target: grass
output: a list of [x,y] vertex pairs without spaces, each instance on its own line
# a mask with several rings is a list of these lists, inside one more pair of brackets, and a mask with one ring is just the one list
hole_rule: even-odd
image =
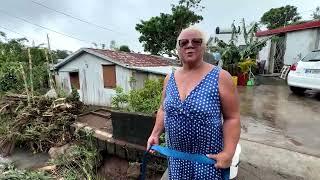
[[94,142],[94,138],[91,131],[79,130],[76,134],[77,141],[70,148],[66,153],[61,155],[57,158],[52,160],[50,164],[57,166],[57,170],[54,173],[57,177],[67,179],[74,180],[78,179],[95,180],[99,179],[98,174],[98,165],[102,158],[95,143]]
[[17,169],[13,164],[0,164],[4,166],[3,171],[0,175],[0,180],[53,180],[54,178],[53,176],[48,173],[44,172],[37,171],[21,170]]

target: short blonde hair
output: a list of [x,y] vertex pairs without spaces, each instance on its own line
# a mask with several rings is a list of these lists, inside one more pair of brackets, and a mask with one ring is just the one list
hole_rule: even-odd
[[202,39],[202,45],[204,48],[205,49],[206,49],[207,37],[206,33],[198,28],[194,26],[191,26],[182,30],[177,38],[176,43],[176,48],[178,51],[179,47],[179,43],[180,37],[183,32],[191,31],[198,32],[200,35]]

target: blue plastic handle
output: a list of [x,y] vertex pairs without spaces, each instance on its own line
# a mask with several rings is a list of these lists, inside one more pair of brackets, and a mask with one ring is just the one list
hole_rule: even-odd
[[[216,163],[216,161],[212,159],[207,157],[206,155],[198,154],[187,153],[179,151],[174,150],[169,148],[157,145],[152,145],[145,154],[143,160],[141,169],[141,173],[140,180],[144,180],[145,179],[145,175],[147,160],[147,155],[151,149],[152,150],[159,152],[159,153],[168,157],[171,157],[184,160],[187,160],[200,163],[207,164],[212,164],[212,165]],[[228,169],[222,169],[222,173],[223,177],[224,180],[229,180],[230,174],[230,168],[226,168]]]
[[214,160],[209,158],[205,155],[199,154],[195,154],[187,153],[170,149],[166,147],[164,147],[157,145],[155,145],[151,147],[151,150],[154,150],[158,152],[163,155],[168,156],[166,157],[171,157],[184,160],[187,160],[200,163],[209,164],[214,164],[217,162]]

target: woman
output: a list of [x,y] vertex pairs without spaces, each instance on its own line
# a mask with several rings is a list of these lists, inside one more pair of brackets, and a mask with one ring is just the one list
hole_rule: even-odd
[[187,28],[181,32],[177,40],[177,48],[179,57],[183,64],[182,68],[167,76],[165,79],[161,106],[158,111],[156,122],[153,130],[148,140],[148,148],[152,145],[159,143],[159,138],[165,127],[167,146],[172,149],[189,153],[205,154],[210,158],[217,160],[216,166],[172,158],[168,158],[169,179],[207,179],[222,180],[221,168],[229,168],[240,136],[240,118],[238,96],[230,74],[220,68],[204,62],[203,58],[206,47],[206,40],[203,33],[199,30],[194,28]]

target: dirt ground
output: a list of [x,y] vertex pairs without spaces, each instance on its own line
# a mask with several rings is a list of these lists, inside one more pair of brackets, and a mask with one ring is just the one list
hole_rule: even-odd
[[108,133],[112,134],[113,132],[111,117],[109,116],[111,116],[110,112],[107,111],[102,109],[100,109],[93,112],[90,112],[86,114],[80,115],[78,121],[82,123],[84,123],[93,128],[96,129],[108,132]]

